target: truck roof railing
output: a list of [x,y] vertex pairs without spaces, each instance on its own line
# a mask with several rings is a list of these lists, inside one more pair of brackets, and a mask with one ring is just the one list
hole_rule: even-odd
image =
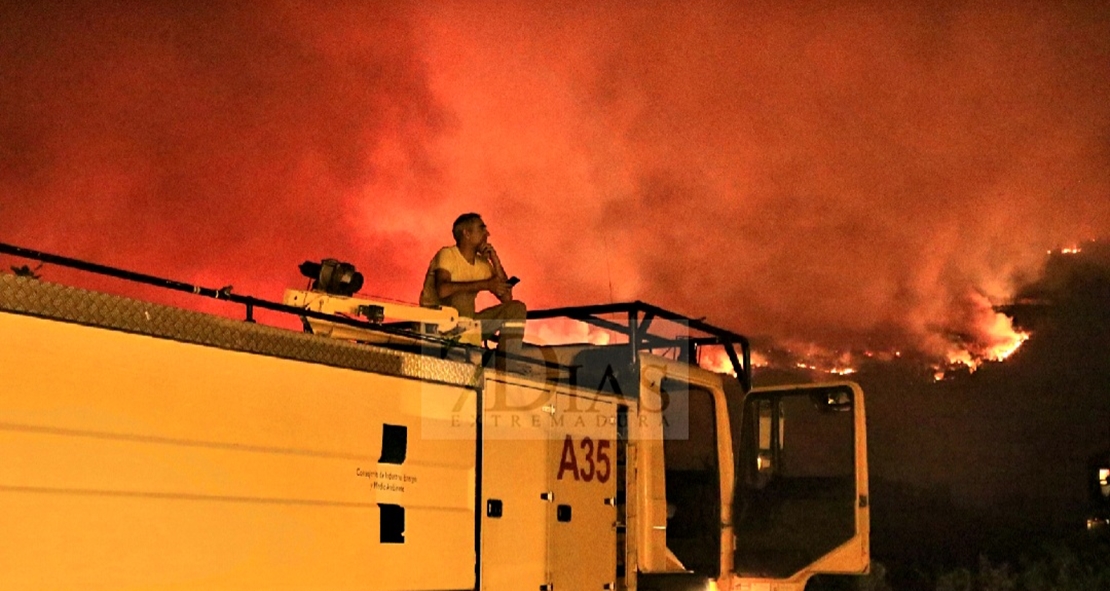
[[[630,362],[637,363],[641,351],[655,349],[678,349],[681,359],[696,364],[699,347],[708,346],[721,346],[728,357],[737,376],[745,391],[751,388],[750,344],[747,338],[737,333],[710,324],[701,319],[694,318],[637,300],[632,302],[566,307],[529,311],[527,316],[529,320],[565,318],[583,322],[625,336],[628,340]],[[669,321],[672,331],[658,331],[657,320]],[[679,329],[677,335],[673,329],[676,325]]]
[[459,346],[454,341],[352,317],[323,313],[258,298],[233,293],[231,285],[221,288],[210,288],[136,272],[16,246],[0,242],[0,253],[34,260],[133,282],[230,302],[245,306],[245,321],[254,323],[254,309],[261,309],[290,314],[302,318],[307,317],[398,336],[425,341],[431,344],[449,347]]
[[[657,349],[677,349],[681,360],[696,364],[699,347],[715,345],[723,347],[745,391],[751,389],[750,342],[743,336],[696,319],[640,301],[633,302],[558,308],[528,311],[528,320],[563,318],[581,321],[628,337],[629,362],[638,366],[640,351]],[[39,251],[0,242],[0,253],[70,268],[129,281],[226,301],[245,306],[245,321],[254,322],[255,308],[323,320],[331,322],[419,340],[448,349],[461,346],[455,341],[384,324],[345,316],[328,314],[244,295],[233,293],[231,287],[210,288]],[[657,320],[670,321],[673,330],[667,332],[657,331]],[[552,362],[538,362],[550,367]],[[618,315],[621,319],[604,318]]]

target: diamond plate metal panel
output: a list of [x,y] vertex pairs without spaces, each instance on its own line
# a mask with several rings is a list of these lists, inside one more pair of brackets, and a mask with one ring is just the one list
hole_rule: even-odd
[[0,311],[27,315],[230,350],[296,360],[332,366],[474,388],[479,387],[483,371],[475,365],[295,332],[127,298],[11,275],[0,275]]

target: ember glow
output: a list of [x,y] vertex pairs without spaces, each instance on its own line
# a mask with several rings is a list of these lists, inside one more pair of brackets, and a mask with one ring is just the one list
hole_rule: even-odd
[[[1044,251],[1088,236],[1110,236],[1110,80],[1103,71],[1110,48],[1110,5],[1095,3],[892,3],[873,0],[842,7],[698,0],[677,4],[540,2],[330,3],[152,1],[137,7],[81,0],[66,3],[8,2],[0,11],[0,240],[56,253],[274,300],[299,281],[297,263],[331,256],[355,263],[366,274],[368,294],[413,302],[432,252],[450,241],[449,222],[466,210],[483,212],[507,269],[524,279],[515,292],[534,309],[641,299],[748,335],[842,351],[911,351],[972,364],[1010,354],[1023,340],[989,311],[1040,272]],[[795,360],[831,372],[858,369],[860,364],[806,358]],[[47,265],[42,277],[59,281],[63,274]]]

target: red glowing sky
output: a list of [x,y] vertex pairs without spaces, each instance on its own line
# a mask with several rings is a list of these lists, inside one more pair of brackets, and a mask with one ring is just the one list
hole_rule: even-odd
[[449,224],[461,211],[483,212],[510,272],[524,278],[516,293],[536,308],[641,298],[742,332],[839,348],[916,347],[937,352],[955,335],[974,340],[990,319],[989,307],[1038,275],[1046,250],[1110,235],[1110,5],[1099,3],[857,3],[821,8],[809,2],[666,2],[627,8],[614,3],[253,3],[179,2],[134,3],[3,3],[0,8],[0,241],[270,298],[301,282],[295,266],[307,258],[337,257],[352,261],[368,276],[364,293],[413,301],[433,250],[450,241]]

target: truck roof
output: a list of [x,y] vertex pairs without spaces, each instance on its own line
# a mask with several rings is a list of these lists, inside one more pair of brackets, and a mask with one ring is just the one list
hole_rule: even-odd
[[[748,339],[737,333],[708,323],[702,318],[694,318],[637,300],[630,302],[566,307],[529,311],[528,320],[564,318],[585,323],[623,336],[624,342],[610,347],[623,346],[629,349],[629,359],[635,362],[641,351],[664,349],[676,350],[678,359],[690,363],[697,363],[699,349],[708,346],[723,347],[745,392],[751,388],[750,345]],[[458,347],[456,342],[384,324],[343,316],[314,312],[263,299],[232,293],[231,288],[213,289],[7,244],[0,242],[0,253],[26,258],[135,282],[232,302],[245,306],[246,320],[252,323],[255,307],[306,317],[312,317],[387,334],[400,335],[435,346]],[[113,307],[121,306],[121,302],[132,302],[149,306],[155,305],[126,298],[67,288],[68,298],[113,297]],[[25,282],[5,282],[6,288],[37,291],[54,289],[50,287],[39,288]],[[200,318],[210,316],[179,309],[181,313],[197,314],[190,322],[200,322]],[[95,321],[76,319],[80,323],[102,325],[103,317]],[[180,339],[180,335],[175,335],[160,335]],[[77,302],[74,309],[83,308]],[[159,306],[168,310],[175,310],[167,306]],[[123,330],[129,328],[106,326]]]

